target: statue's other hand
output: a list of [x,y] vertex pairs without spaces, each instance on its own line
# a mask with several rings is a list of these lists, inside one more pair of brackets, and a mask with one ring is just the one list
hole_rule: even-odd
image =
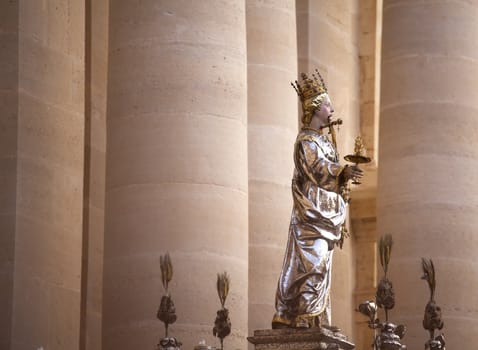
[[363,177],[363,170],[362,170],[356,165],[352,165],[354,166],[346,166],[343,171],[343,176],[345,181],[347,181],[351,179],[359,179]]

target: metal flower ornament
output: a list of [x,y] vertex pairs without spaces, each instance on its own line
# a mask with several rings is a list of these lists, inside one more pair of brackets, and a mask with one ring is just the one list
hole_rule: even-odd
[[221,305],[221,309],[217,311],[217,315],[215,321],[213,331],[213,336],[220,338],[221,350],[223,349],[223,342],[225,337],[231,333],[231,322],[229,318],[229,310],[225,306],[226,299],[228,295],[230,286],[230,279],[227,273],[225,272],[217,275],[217,290],[219,298]]
[[[369,318],[368,326],[374,330],[374,340],[372,345],[374,350],[405,350],[406,346],[401,343],[401,340],[404,336],[407,328],[403,325],[396,325],[388,321],[388,311],[394,307],[395,303],[395,298],[392,283],[387,276],[388,268],[390,261],[393,242],[391,235],[385,235],[381,237],[379,244],[379,252],[381,265],[384,271],[384,275],[377,286],[376,297],[376,301],[365,301],[358,306],[358,311]],[[385,309],[385,322],[381,322],[377,317],[378,307]]]
[[[387,275],[393,243],[392,237],[388,235],[381,237],[379,245],[380,261],[384,274],[378,285],[376,293],[376,302],[370,301],[365,301],[358,306],[358,311],[369,318],[368,327],[374,330],[374,340],[372,346],[374,350],[406,350],[406,346],[400,343],[406,332],[406,327],[403,325],[396,325],[388,321],[388,311],[394,307],[395,303],[395,297],[392,284]],[[435,268],[432,260],[428,259],[422,258],[421,262],[423,273],[422,279],[427,282],[430,292],[429,300],[426,305],[424,313],[423,326],[429,333],[429,338],[425,344],[425,350],[445,350],[445,339],[444,334],[440,331],[444,325],[441,308],[437,304],[435,300],[436,279]],[[378,307],[385,309],[385,322],[381,322],[377,317],[377,313]]]
[[172,279],[173,273],[173,268],[169,253],[166,253],[165,256],[160,256],[160,262],[162,281],[165,292],[161,300],[160,306],[157,313],[157,318],[162,321],[165,325],[165,337],[168,337],[168,329],[169,325],[174,323],[177,319],[175,307],[172,299],[169,293],[169,283]]
[[443,333],[439,333],[435,338],[435,332],[442,329],[444,325],[441,309],[435,301],[435,293],[436,285],[435,270],[433,262],[431,259],[422,258],[423,279],[427,281],[430,291],[430,298],[425,308],[423,324],[424,329],[429,330],[430,338],[425,345],[425,349],[436,350],[445,350],[445,339]]
[[164,256],[160,256],[160,263],[162,283],[165,290],[165,294],[161,299],[160,305],[157,314],[157,318],[165,324],[165,337],[161,339],[158,345],[158,349],[162,350],[165,349],[179,349],[182,344],[175,337],[168,337],[168,331],[169,325],[174,323],[177,319],[175,306],[169,292],[169,284],[172,279],[173,273],[173,265],[168,252]]

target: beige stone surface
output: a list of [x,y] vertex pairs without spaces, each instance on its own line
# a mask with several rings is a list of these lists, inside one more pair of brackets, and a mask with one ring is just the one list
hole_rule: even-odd
[[478,128],[476,120],[477,98],[477,84],[474,78],[477,72],[478,52],[470,38],[476,32],[478,7],[474,3],[443,1],[418,3],[397,1],[384,4],[381,119],[380,124],[380,164],[378,178],[378,232],[393,233],[395,242],[390,275],[396,289],[397,304],[391,317],[398,322],[405,322],[409,330],[405,340],[409,348],[423,346],[428,334],[420,326],[428,296],[426,284],[420,280],[421,273],[420,258],[425,257],[434,259],[437,277],[436,301],[442,307],[448,348],[472,348],[474,344],[472,333],[478,318],[475,295],[471,286],[476,285],[477,267],[475,262],[476,238],[474,233],[476,226],[476,193],[474,184],[478,157],[476,143]]
[[30,2],[21,1],[19,7],[18,141],[15,261],[12,342],[12,349],[38,348],[42,346],[49,349],[78,348],[80,315],[80,289],[83,189],[84,111],[84,10],[80,3],[74,1]]
[[290,190],[290,183],[293,171],[293,147],[298,128],[297,97],[289,82],[297,79],[297,56],[295,3],[288,1],[267,1],[247,0],[246,5],[248,82],[248,144],[249,214],[249,283],[248,334],[252,335],[255,329],[262,329],[270,327],[275,308],[275,294],[286,246],[290,214],[292,207],[292,198]]
[[[0,3],[0,229],[0,349],[133,349],[154,347],[164,330],[155,315],[163,290],[160,282],[159,255],[170,250],[176,270],[171,288],[180,320],[170,330],[190,348],[204,337],[208,344],[218,344],[211,334],[218,303],[215,288],[216,273],[226,269],[232,276],[232,291],[226,306],[230,307],[234,333],[226,339],[226,348],[246,348],[245,335],[270,325],[277,279],[283,257],[292,203],[289,186],[293,168],[292,147],[297,130],[298,100],[289,83],[299,72],[320,69],[327,83],[337,116],[345,121],[338,135],[340,156],[351,153],[355,136],[361,133],[374,163],[367,166],[363,185],[353,191],[349,222],[352,238],[334,253],[333,321],[362,348],[369,348],[371,334],[362,315],[352,312],[359,302],[374,296],[377,233],[394,233],[391,276],[397,292],[397,304],[390,317],[409,326],[405,342],[411,348],[422,347],[427,335],[420,325],[428,292],[421,276],[419,257],[433,257],[438,272],[437,300],[444,312],[448,347],[472,349],[478,316],[473,288],[477,274],[475,255],[477,157],[477,61],[478,5],[468,1],[384,1],[383,88],[379,90],[380,24],[380,1],[253,0],[241,1],[147,1],[138,2],[50,0],[42,1],[13,0]],[[381,106],[379,198],[375,209],[379,101]]]
[[177,309],[178,321],[170,327],[170,334],[183,342],[183,348],[191,348],[203,338],[210,344],[218,344],[211,334],[219,303],[215,287],[217,273],[227,270],[231,277],[231,293],[227,301],[234,332],[225,340],[227,348],[242,348],[246,347],[248,285],[247,168],[245,4],[240,2],[189,1],[147,1],[142,4],[111,2],[108,77],[108,124],[103,299],[103,349],[133,349],[153,347],[164,333],[163,325],[155,316],[163,291],[158,257],[169,250],[173,261],[174,275],[170,290]]
[[[375,300],[375,290],[377,282],[377,272],[375,267],[377,263],[376,197],[377,183],[378,143],[380,81],[381,25],[382,2],[375,0],[360,1],[359,14],[359,28],[358,33],[360,72],[360,134],[363,140],[368,156],[372,158],[372,162],[361,166],[365,173],[362,184],[355,188],[350,206],[351,227],[354,247],[355,285],[353,295],[353,304],[355,308],[361,303],[367,300]],[[366,317],[357,312],[353,314],[354,328],[354,340],[358,348],[368,349],[373,341],[373,331],[369,329]]]
[[102,308],[104,223],[106,155],[106,107],[107,85],[109,4],[108,0],[88,0],[86,4],[86,34],[85,88],[86,92],[85,111],[85,178],[83,230],[82,301],[80,339],[80,348],[87,350],[102,350]]
[[381,23],[382,1],[372,0],[360,1],[359,16],[359,35],[360,89],[360,131],[369,156],[373,158],[375,165],[378,163],[378,140],[380,81],[380,69],[379,69],[381,53]]
[[[354,304],[357,309],[359,304],[367,300],[375,300],[375,295],[377,280],[377,273],[375,267],[377,265],[376,222],[376,196],[370,196],[368,197],[354,198],[350,205],[351,223],[355,250],[354,253],[356,280],[354,294]],[[355,323],[354,341],[357,348],[369,348],[373,341],[373,331],[368,328],[368,318],[357,312],[352,316]]]
[[0,317],[0,348],[9,350],[11,340],[13,293],[14,257],[16,199],[16,173],[17,137],[18,117],[17,113],[18,101],[18,12],[18,2],[1,2],[0,7],[0,49],[1,53],[0,58],[0,157],[0,276],[0,307],[2,311]]

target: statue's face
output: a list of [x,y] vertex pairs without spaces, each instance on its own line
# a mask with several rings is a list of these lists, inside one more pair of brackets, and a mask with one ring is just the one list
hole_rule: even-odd
[[313,104],[315,104],[321,107],[316,109],[313,117],[318,118],[319,124],[320,125],[328,124],[329,118],[333,113],[334,111],[329,95],[325,92],[324,94],[317,96],[313,102]]

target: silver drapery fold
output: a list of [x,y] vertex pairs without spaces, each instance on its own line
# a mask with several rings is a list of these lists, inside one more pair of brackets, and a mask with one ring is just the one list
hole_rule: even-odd
[[276,295],[276,314],[273,320],[293,325],[297,318],[318,316],[322,324],[330,324],[330,293],[333,247],[341,238],[341,227],[345,220],[346,212],[346,204],[339,192],[339,177],[343,168],[339,165],[336,149],[326,136],[310,129],[303,129],[299,134],[296,141],[294,153],[295,169],[292,185],[292,192],[294,204],[290,223],[288,243]]

